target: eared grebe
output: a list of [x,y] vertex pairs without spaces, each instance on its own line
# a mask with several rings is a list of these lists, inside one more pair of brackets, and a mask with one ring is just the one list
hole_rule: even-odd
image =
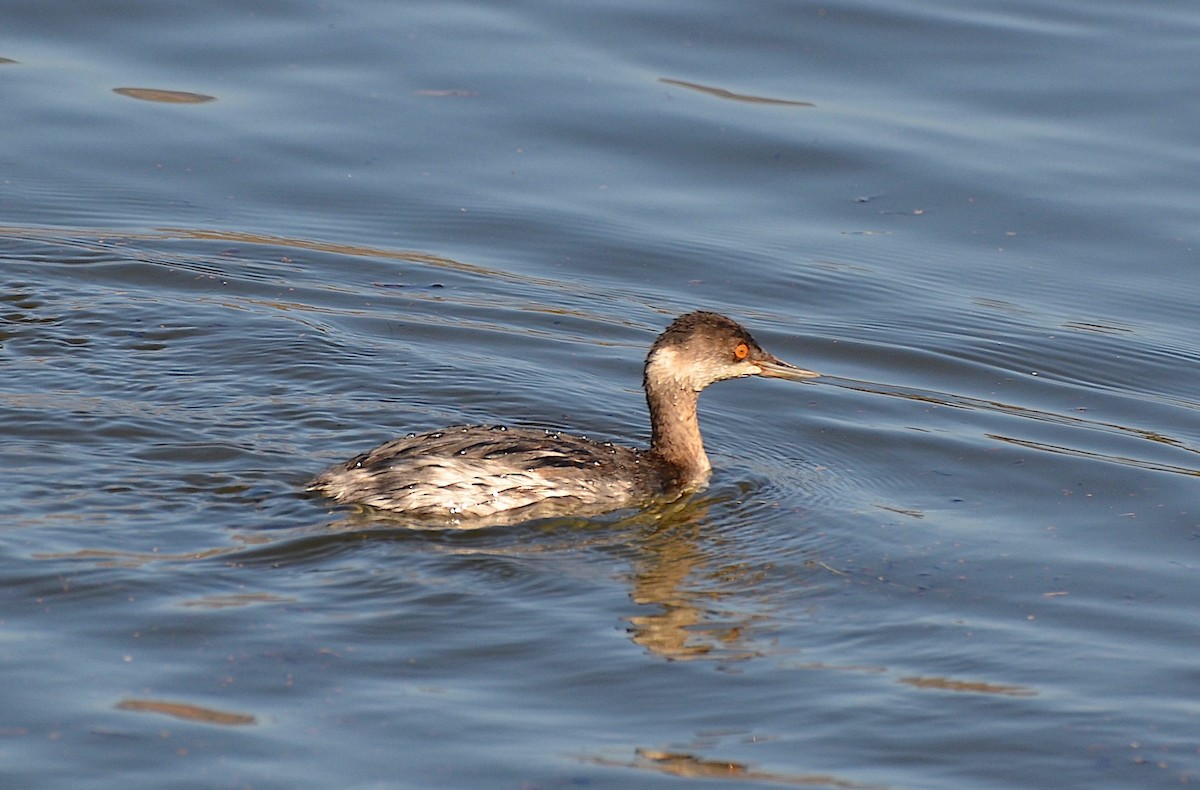
[[484,426],[458,426],[393,440],[319,474],[308,487],[340,502],[363,505],[408,516],[446,520],[461,527],[500,524],[558,515],[591,515],[676,497],[705,486],[711,467],[703,446],[697,418],[698,393],[716,381],[754,375],[792,379],[816,378],[819,374],[786,364],[762,349],[745,329],[729,318],[710,312],[693,312],[677,318],[654,342],[645,361],[643,382],[651,420],[651,445],[645,451],[550,431]]

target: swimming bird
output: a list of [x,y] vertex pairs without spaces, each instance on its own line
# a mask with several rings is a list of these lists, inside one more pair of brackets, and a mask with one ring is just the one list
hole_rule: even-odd
[[311,481],[308,488],[342,503],[360,505],[407,517],[439,520],[458,527],[487,526],[561,515],[587,516],[674,499],[705,487],[712,469],[702,441],[697,414],[698,393],[717,381],[754,375],[797,380],[816,378],[819,374],[783,362],[761,348],[746,329],[728,317],[699,310],[678,317],[654,341],[645,361],[643,382],[651,423],[650,448],[635,449],[550,430],[460,425],[396,439],[328,469]]

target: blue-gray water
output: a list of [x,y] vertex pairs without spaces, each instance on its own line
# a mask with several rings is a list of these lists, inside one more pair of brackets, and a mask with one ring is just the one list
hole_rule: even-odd
[[[1200,781],[1200,146],[1200,10],[1193,1],[755,2],[70,3],[9,3],[0,33],[0,274],[0,783],[3,788],[308,788],[806,786],[849,788],[1171,787]],[[736,316],[776,355],[827,375],[813,384],[750,380],[719,384],[702,397],[702,424],[716,471],[711,488],[676,511],[457,532],[417,531],[367,519],[301,493],[314,472],[397,434],[462,421],[552,426],[638,445],[648,438],[639,374],[646,346],[674,315],[700,306]]]

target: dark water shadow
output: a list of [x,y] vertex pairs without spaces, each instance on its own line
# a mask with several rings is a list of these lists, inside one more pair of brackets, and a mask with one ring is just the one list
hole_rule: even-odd
[[665,84],[684,88],[720,98],[735,101],[755,104],[800,107],[816,107],[813,103],[808,102],[737,93],[722,88],[670,78],[659,78],[659,82]]
[[822,787],[840,790],[887,790],[887,786],[861,783],[827,774],[779,773],[759,770],[741,762],[708,758],[691,752],[669,751],[647,748],[637,748],[631,760],[581,755],[578,760],[593,765],[626,768],[685,779],[802,787]]
[[125,87],[113,88],[114,93],[130,98],[146,101],[171,104],[197,104],[215,101],[216,97],[204,94],[182,91],[152,88]]

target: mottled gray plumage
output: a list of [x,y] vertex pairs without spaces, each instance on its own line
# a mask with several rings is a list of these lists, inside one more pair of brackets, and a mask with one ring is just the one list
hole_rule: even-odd
[[585,516],[675,497],[704,486],[711,471],[699,430],[696,409],[699,392],[715,381],[752,375],[799,379],[818,375],[784,363],[764,351],[741,325],[716,313],[696,312],[679,317],[656,339],[647,357],[643,379],[653,429],[650,449],[638,450],[552,431],[482,426],[457,426],[394,440],[321,473],[308,487],[338,500],[415,517],[442,519],[454,526],[478,526],[568,514]]

